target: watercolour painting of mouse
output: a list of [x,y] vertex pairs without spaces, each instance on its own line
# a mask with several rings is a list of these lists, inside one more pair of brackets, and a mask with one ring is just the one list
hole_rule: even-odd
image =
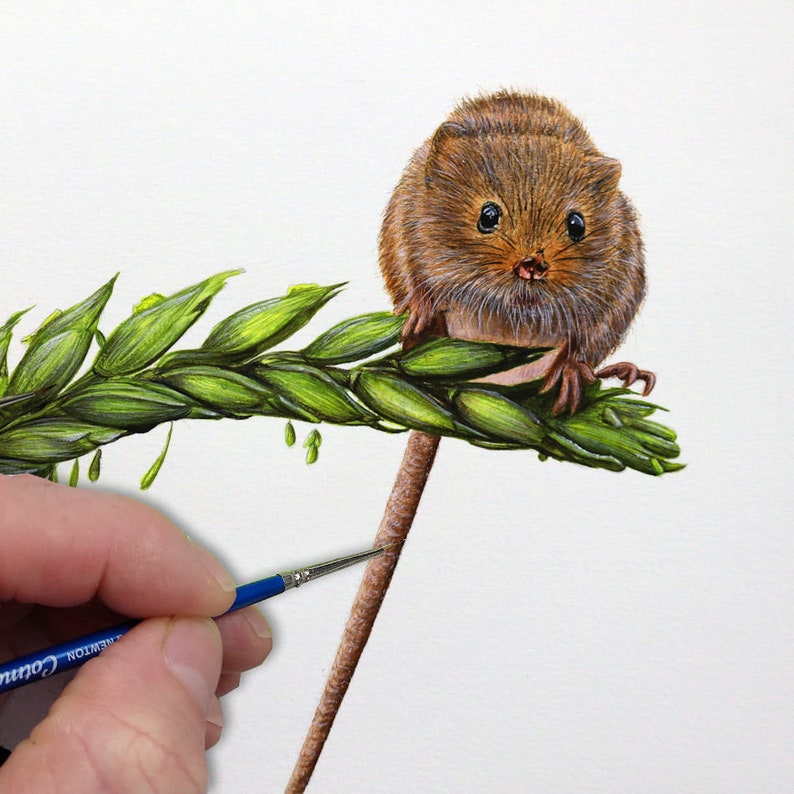
[[[480,379],[507,386],[542,379],[542,392],[555,393],[552,415],[576,414],[586,385],[615,376],[626,386],[642,380],[646,396],[654,387],[655,375],[626,361],[598,368],[624,337],[645,295],[644,255],[636,213],[627,197],[617,188],[622,166],[596,148],[580,121],[558,101],[533,94],[501,91],[462,102],[412,157],[388,203],[380,235],[380,267],[397,314],[409,313],[401,334],[406,350],[434,335],[548,350],[540,359]],[[413,431],[374,545],[391,545],[391,550],[370,564],[355,600],[329,678],[285,792],[300,794],[307,786],[386,593],[438,448],[439,436]]]
[[429,333],[522,346],[555,348],[548,356],[521,369],[490,379],[507,384],[543,376],[545,391],[560,385],[554,413],[577,410],[583,385],[597,378],[618,377],[627,385],[642,379],[647,395],[654,386],[654,375],[626,362],[595,370],[622,340],[645,294],[643,249],[635,211],[618,186],[621,163],[600,153],[579,121],[560,102],[542,96],[503,91],[463,102],[415,153],[394,192],[386,212],[380,239],[380,265],[397,313],[410,312],[403,334],[409,344]]

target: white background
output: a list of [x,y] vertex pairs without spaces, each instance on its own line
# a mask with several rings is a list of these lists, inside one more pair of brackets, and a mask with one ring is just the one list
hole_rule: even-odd
[[[463,95],[505,86],[536,90],[557,97],[583,118],[599,148],[623,162],[622,186],[642,213],[650,294],[620,356],[659,373],[654,398],[672,411],[664,419],[679,431],[687,470],[658,479],[538,462],[533,453],[492,453],[445,440],[390,592],[313,781],[317,792],[790,792],[794,786],[794,541],[790,518],[792,213],[791,3],[715,3],[457,2],[453,4],[259,3],[0,3],[0,316],[36,303],[19,329],[27,333],[55,307],[69,307],[121,271],[101,328],[108,332],[143,294],[175,291],[221,269],[246,268],[217,298],[192,339],[199,340],[219,318],[255,300],[282,294],[293,282],[351,283],[298,339],[304,342],[343,317],[390,306],[377,270],[376,241],[382,210],[407,158]],[[240,581],[370,545],[406,440],[365,429],[325,428],[320,461],[307,468],[300,447],[286,449],[280,419],[177,424],[168,460],[147,498],[219,553]],[[226,701],[227,728],[212,756],[212,792],[279,792],[285,784],[323,684],[360,577],[355,569],[267,604],[276,650]],[[106,448],[102,485],[131,493],[164,441],[163,428]]]

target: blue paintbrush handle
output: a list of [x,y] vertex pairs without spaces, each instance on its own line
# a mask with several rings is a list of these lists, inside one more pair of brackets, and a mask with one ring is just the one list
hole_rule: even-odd
[[[0,693],[6,692],[29,683],[78,667],[118,640],[140,621],[130,620],[109,628],[0,664]],[[227,613],[246,607],[284,592],[285,582],[281,575],[276,575],[238,587],[236,599]]]
[[126,622],[56,646],[18,658],[0,665],[0,693],[8,691],[24,685],[79,666],[118,640],[140,621],[131,620]]
[[[140,621],[130,620],[112,627],[5,663],[0,664],[0,694],[24,685],[79,666],[115,642]],[[304,583],[370,559],[383,553],[386,546],[353,554],[304,568],[284,572],[238,587],[235,600],[228,613],[265,600]]]
[[284,578],[278,574],[267,578],[243,585],[237,588],[235,601],[229,610],[231,612],[262,601],[284,592],[286,588]]

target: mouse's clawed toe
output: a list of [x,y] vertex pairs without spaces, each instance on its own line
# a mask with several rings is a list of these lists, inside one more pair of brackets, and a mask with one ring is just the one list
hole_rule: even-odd
[[559,392],[551,411],[552,415],[556,416],[566,413],[574,414],[579,407],[582,391],[582,383],[594,383],[595,377],[591,368],[585,362],[566,359],[552,368],[546,377],[541,391],[545,393],[551,390],[559,383]]
[[596,377],[601,379],[610,378],[617,378],[623,381],[624,388],[627,388],[639,380],[644,382],[643,395],[647,396],[653,389],[657,378],[653,372],[642,370],[632,363],[628,362],[620,362],[615,364],[605,367],[596,372]]

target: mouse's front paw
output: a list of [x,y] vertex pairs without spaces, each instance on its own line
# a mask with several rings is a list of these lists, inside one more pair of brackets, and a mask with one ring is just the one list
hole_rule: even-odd
[[559,383],[559,393],[553,405],[551,413],[555,416],[568,412],[572,415],[578,409],[581,397],[583,383],[591,383],[595,382],[595,376],[590,366],[583,361],[569,359],[565,359],[554,365],[545,378],[542,393],[550,391]]
[[412,346],[418,344],[425,336],[438,331],[438,317],[429,300],[424,297],[413,294],[395,308],[395,314],[409,313],[401,332],[401,338],[404,346]]
[[610,378],[617,378],[623,381],[624,388],[627,388],[637,381],[640,380],[644,382],[643,395],[648,395],[654,387],[656,381],[656,377],[654,373],[646,370],[640,370],[635,364],[628,362],[620,362],[615,364],[605,367],[596,372],[596,377],[601,379]]

